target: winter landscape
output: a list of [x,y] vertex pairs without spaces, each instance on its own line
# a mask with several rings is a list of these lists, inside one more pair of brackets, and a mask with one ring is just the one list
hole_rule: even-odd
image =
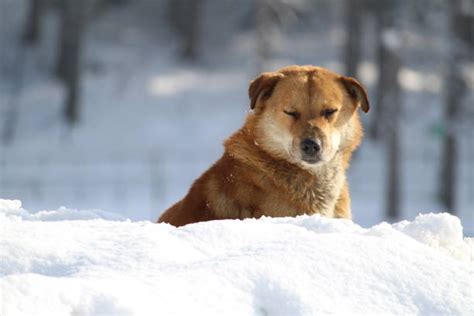
[[[348,171],[354,221],[309,216],[200,223],[178,228],[154,222],[165,209],[185,195],[192,181],[222,154],[222,142],[241,125],[249,110],[248,84],[258,73],[291,64],[316,64],[344,74],[350,70],[344,56],[350,32],[345,25],[347,1],[311,0],[176,1],[122,0],[90,0],[85,14],[81,44],[78,117],[64,116],[70,86],[55,75],[62,27],[62,10],[71,0],[43,1],[38,39],[30,43],[24,39],[33,0],[1,0],[0,5],[0,235],[0,315],[357,315],[474,315],[474,194],[474,61],[456,51],[448,9],[450,0],[386,1],[382,8],[372,8],[377,1],[353,1],[362,7],[359,54],[354,75],[369,88],[372,110],[362,118],[367,134]],[[398,126],[392,127],[387,116],[376,138],[372,132],[379,102],[380,71],[377,62],[379,39],[400,63],[395,77],[400,90]],[[465,85],[454,119],[448,108],[451,68],[456,68]],[[385,134],[390,127],[396,129],[399,156],[396,182],[389,182],[389,143]],[[376,10],[392,11],[399,18],[380,36]],[[461,16],[474,17],[474,4],[459,0]],[[178,25],[175,10],[186,19],[197,19],[199,27]],[[444,183],[452,183],[452,200],[439,195]],[[452,179],[445,176],[446,152],[453,161]],[[390,184],[396,183],[396,205],[389,204]],[[272,13],[254,18],[267,5]],[[199,17],[186,16],[199,11]]]

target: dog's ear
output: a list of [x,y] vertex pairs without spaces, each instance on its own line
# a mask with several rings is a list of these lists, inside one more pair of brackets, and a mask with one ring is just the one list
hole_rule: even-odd
[[345,88],[351,97],[356,101],[356,105],[361,107],[362,110],[366,113],[368,112],[370,108],[366,89],[355,79],[350,77],[342,77],[340,78]]
[[250,104],[250,108],[254,109],[256,105],[259,98],[264,99],[268,99],[271,95],[276,84],[284,75],[280,73],[272,72],[264,72],[255,79],[251,81],[248,92],[251,101]]

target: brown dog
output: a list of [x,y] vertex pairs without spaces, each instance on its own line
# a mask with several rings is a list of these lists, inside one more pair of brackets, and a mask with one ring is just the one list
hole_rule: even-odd
[[266,216],[278,217],[305,214],[319,214],[329,217],[351,218],[349,190],[345,174],[353,151],[361,142],[362,128],[357,110],[359,106],[365,113],[370,109],[366,91],[355,79],[338,75],[323,68],[311,66],[290,66],[274,72],[263,73],[250,83],[249,91],[251,112],[247,116],[244,126],[225,142],[225,151],[222,157],[195,182],[186,196],[162,214],[158,221],[178,226],[201,221],[220,219],[239,219]]

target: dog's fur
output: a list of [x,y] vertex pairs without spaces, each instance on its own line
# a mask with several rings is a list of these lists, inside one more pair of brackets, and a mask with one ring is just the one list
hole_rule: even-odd
[[[185,197],[162,214],[158,221],[180,226],[195,222],[219,219],[242,219],[252,217],[270,216],[275,217],[305,214],[320,214],[328,217],[351,218],[349,190],[345,174],[353,151],[360,143],[362,136],[362,128],[357,110],[359,106],[365,113],[370,109],[366,91],[355,79],[338,75],[323,68],[312,66],[290,66],[274,72],[263,73],[251,82],[249,89],[252,111],[248,115],[243,127],[225,141],[225,153],[215,164],[196,180]],[[306,160],[302,152],[301,141],[308,138],[316,140],[322,145],[316,162]],[[327,114],[333,110],[337,110],[332,114]]]

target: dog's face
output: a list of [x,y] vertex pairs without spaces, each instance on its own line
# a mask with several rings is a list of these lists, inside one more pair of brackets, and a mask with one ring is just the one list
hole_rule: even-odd
[[351,122],[357,108],[361,107],[365,113],[370,109],[365,89],[354,79],[338,75],[322,68],[309,66],[291,66],[275,72],[263,73],[252,82],[249,89],[251,104],[256,120],[256,142],[266,151],[273,155],[308,168],[316,167],[332,160],[344,144],[350,140],[353,127]]

